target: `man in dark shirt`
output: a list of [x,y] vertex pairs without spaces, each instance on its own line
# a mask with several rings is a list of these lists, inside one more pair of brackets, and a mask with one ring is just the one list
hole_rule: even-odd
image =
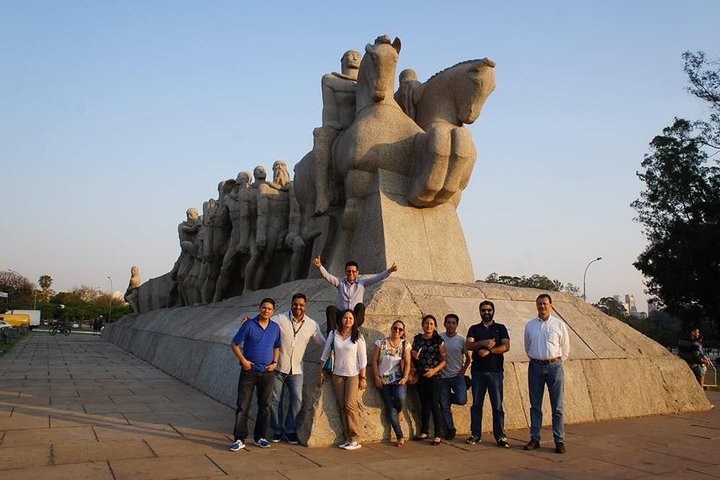
[[489,394],[492,408],[493,426],[493,432],[496,443],[503,448],[510,448],[504,429],[503,389],[504,373],[504,353],[508,351],[510,347],[508,330],[505,326],[494,322],[494,305],[491,301],[485,300],[478,305],[482,322],[471,326],[467,333],[466,344],[467,349],[472,352],[472,364],[471,368],[473,403],[471,407],[471,436],[466,440],[466,444],[476,444],[481,442],[483,408],[485,393]]
[[239,379],[233,444],[229,447],[231,451],[238,451],[244,448],[247,435],[248,412],[250,407],[253,391],[257,388],[257,404],[258,410],[254,430],[255,445],[261,448],[270,448],[270,442],[265,438],[268,426],[274,374],[279,358],[281,342],[279,325],[270,320],[275,308],[274,299],[266,298],[261,301],[258,315],[243,323],[232,340],[231,347],[242,367]]

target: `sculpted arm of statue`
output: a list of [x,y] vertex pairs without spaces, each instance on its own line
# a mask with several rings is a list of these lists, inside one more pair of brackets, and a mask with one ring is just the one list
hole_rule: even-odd
[[292,183],[290,183],[290,202],[289,223],[289,227],[285,242],[288,247],[292,248],[296,238],[300,237],[300,232],[301,216],[299,204],[294,193],[294,187]]
[[256,246],[262,249],[267,246],[267,229],[269,213],[269,199],[260,192],[258,192],[257,205],[256,235],[255,242]]
[[332,78],[330,74],[323,76],[321,82],[323,106],[322,115],[322,125],[325,126],[330,127],[336,130],[340,130],[341,126],[338,116],[338,109],[334,90],[330,85],[330,79]]

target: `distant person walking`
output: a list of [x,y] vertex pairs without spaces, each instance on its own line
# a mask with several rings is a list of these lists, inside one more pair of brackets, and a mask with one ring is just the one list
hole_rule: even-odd
[[702,335],[699,327],[692,327],[689,331],[688,337],[681,339],[678,343],[678,354],[682,359],[686,361],[701,387],[704,389],[704,378],[707,371],[707,367],[711,362],[709,358],[705,353],[702,346]]
[[363,325],[365,312],[364,295],[366,288],[385,279],[392,273],[399,269],[395,263],[382,273],[367,277],[360,277],[358,264],[352,260],[345,264],[345,278],[341,280],[328,272],[322,264],[319,256],[313,260],[314,265],[318,268],[322,276],[338,290],[338,294],[336,306],[328,306],[326,310],[326,333],[334,330],[339,319],[339,313],[347,309],[352,310],[358,328]]
[[563,363],[569,356],[570,345],[568,329],[563,321],[551,315],[552,309],[552,300],[549,294],[540,294],[536,300],[536,307],[539,315],[528,322],[525,327],[524,337],[525,349],[530,361],[528,369],[528,382],[531,407],[530,411],[531,423],[530,433],[531,439],[524,447],[525,451],[540,448],[541,430],[543,420],[542,405],[545,386],[547,385],[552,412],[552,430],[556,447],[555,452],[561,454],[566,452],[564,441],[564,374]]

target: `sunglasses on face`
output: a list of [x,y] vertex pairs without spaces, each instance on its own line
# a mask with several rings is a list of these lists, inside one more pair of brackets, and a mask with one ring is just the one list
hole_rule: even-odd
[[392,327],[393,332],[394,331],[401,332],[404,330],[402,327]]

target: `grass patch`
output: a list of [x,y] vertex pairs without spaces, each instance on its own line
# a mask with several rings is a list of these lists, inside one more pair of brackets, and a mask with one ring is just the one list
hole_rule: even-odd
[[4,354],[8,352],[20,341],[28,334],[26,333],[24,334],[18,334],[20,335],[13,334],[9,335],[6,339],[5,337],[4,340],[0,339],[0,358],[2,358]]

